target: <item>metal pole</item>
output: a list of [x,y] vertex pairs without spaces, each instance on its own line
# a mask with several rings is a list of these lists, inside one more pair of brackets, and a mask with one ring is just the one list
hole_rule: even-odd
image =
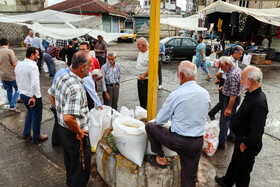
[[149,56],[149,61],[148,82],[148,90],[147,111],[147,117],[148,121],[153,119],[156,117],[157,97],[157,92],[158,70],[158,61],[159,53],[160,23],[160,0],[151,0],[150,21],[150,25]]

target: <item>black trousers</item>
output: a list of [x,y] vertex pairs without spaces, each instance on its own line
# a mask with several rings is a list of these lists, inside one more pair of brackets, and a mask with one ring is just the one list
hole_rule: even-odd
[[[219,102],[210,110],[209,115],[211,116],[215,116],[219,111],[223,109],[224,96],[222,92],[220,90],[219,93]],[[223,86],[225,81],[223,78],[222,78],[219,84],[219,87]]]
[[109,85],[106,85],[107,91],[108,95],[109,94],[110,98],[111,99],[107,100],[105,98],[103,93],[104,104],[110,106],[116,110],[117,110],[118,106],[119,90],[119,88],[118,84],[113,84]]
[[104,58],[100,56],[96,56],[96,58],[97,58],[99,62],[100,68],[106,63],[106,58]]
[[42,53],[41,49],[38,49],[40,58],[38,60],[37,64],[39,71],[40,72],[41,72],[42,64],[43,57],[43,53]]
[[63,147],[64,157],[64,161],[66,172],[66,184],[72,187],[85,187],[88,181],[90,176],[91,166],[91,151],[89,139],[88,137],[84,137],[83,140],[84,157],[85,163],[85,170],[83,170],[82,162],[80,162],[79,152],[80,148],[80,141],[76,138],[76,134],[70,130],[59,125],[58,130],[60,141]]
[[[253,167],[255,160],[255,156],[259,153],[260,149],[251,148],[245,150],[243,153],[240,150],[240,145],[243,141],[236,141],[235,144],[234,150],[231,161],[229,165],[225,176],[223,177],[228,187],[229,186],[233,186],[234,184],[238,187],[248,187],[250,182],[250,174],[253,168]],[[237,140],[240,138],[236,138]]]
[[158,66],[158,84],[161,85],[162,85],[162,61],[159,61]]
[[138,95],[140,103],[140,106],[145,109],[146,109],[147,105],[147,100],[148,84],[148,79],[143,79],[145,80],[138,80],[137,84],[138,90]]
[[167,129],[159,126],[151,122],[145,126],[148,138],[151,144],[151,150],[156,153],[160,156],[164,156],[164,152],[162,150],[162,145],[163,145],[172,150],[177,152],[180,157],[181,169],[181,187],[195,187],[199,161],[201,153],[203,142],[203,137],[185,137],[171,132]]
[[52,134],[52,145],[54,146],[59,145],[59,141],[58,128],[59,125],[58,122],[56,109],[52,106],[51,105],[50,109],[53,113],[54,114],[54,118],[55,120],[53,129]]

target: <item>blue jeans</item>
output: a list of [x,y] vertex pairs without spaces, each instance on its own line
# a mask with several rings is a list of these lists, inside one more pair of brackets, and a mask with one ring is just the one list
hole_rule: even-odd
[[25,120],[25,124],[23,132],[23,136],[29,136],[31,131],[31,127],[32,125],[33,135],[33,140],[39,140],[40,136],[40,127],[42,119],[42,98],[36,98],[36,103],[34,107],[29,107],[28,102],[30,99],[31,98],[22,94],[20,96],[24,104],[27,109],[26,119]]
[[51,75],[54,76],[56,72],[55,64],[51,55],[50,54],[45,52],[43,55],[43,59],[44,59],[47,65],[49,74],[51,77]]
[[197,69],[200,67],[204,70],[207,75],[209,74],[208,67],[207,69],[206,62],[199,61],[195,60],[195,62]]
[[[15,108],[17,100],[18,100],[19,96],[18,88],[16,82],[16,80],[12,81],[6,81],[2,80],[2,82],[7,92],[7,97],[10,105],[10,109],[11,109]],[[13,87],[15,90],[14,95],[13,92]]]
[[230,137],[234,138],[235,136],[232,131],[232,126],[231,122],[235,115],[237,106],[240,104],[240,96],[236,98],[235,102],[232,108],[231,115],[227,117],[224,116],[224,112],[227,107],[229,103],[230,97],[226,96],[224,96],[224,103],[223,108],[221,112],[220,119],[220,126],[219,143],[221,145],[225,145],[227,138],[228,130],[230,127],[230,132],[229,137]]

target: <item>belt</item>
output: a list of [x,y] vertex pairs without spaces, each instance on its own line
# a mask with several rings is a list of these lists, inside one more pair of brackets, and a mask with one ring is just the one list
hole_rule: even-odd
[[204,136],[192,136],[194,137],[190,136],[185,136],[175,133],[177,132],[172,132],[170,127],[169,130],[170,133],[173,133],[179,136],[186,138],[190,138],[195,139],[201,138]]
[[111,84],[106,84],[106,86],[117,86],[118,84],[119,83],[115,83]]

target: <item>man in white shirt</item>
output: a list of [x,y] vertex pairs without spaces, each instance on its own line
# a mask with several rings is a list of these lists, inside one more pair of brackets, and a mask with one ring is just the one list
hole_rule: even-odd
[[33,39],[33,32],[34,31],[30,30],[28,35],[26,37],[24,41],[24,45],[25,44],[27,48],[30,47],[31,47],[31,43]]
[[35,38],[32,40],[31,45],[33,47],[34,47],[38,49],[40,58],[39,59],[37,63],[37,65],[39,69],[40,72],[41,70],[43,53],[45,50],[45,49],[42,44],[42,41],[38,38],[40,38],[40,34],[38,32],[36,33],[35,34]]
[[147,40],[144,38],[142,37],[138,39],[137,43],[137,47],[139,51],[138,57],[137,60],[136,68],[138,79],[137,85],[138,89],[138,95],[141,107],[146,109],[147,105],[147,101],[148,83],[148,76],[149,58],[149,46]]
[[27,111],[23,133],[23,138],[27,142],[32,140],[31,127],[33,131],[33,142],[38,143],[47,139],[49,137],[46,135],[40,135],[40,126],[42,118],[42,100],[40,90],[39,72],[37,67],[36,62],[39,58],[39,51],[33,47],[28,47],[26,54],[26,59],[18,64],[15,69],[16,76],[16,80],[18,85],[18,89],[22,100],[27,109]]

